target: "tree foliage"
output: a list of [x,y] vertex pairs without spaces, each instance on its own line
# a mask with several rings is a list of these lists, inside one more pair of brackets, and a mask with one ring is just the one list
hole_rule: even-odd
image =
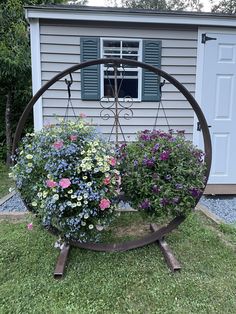
[[[12,140],[12,134],[18,120],[24,108],[31,96],[31,72],[30,49],[28,26],[24,16],[24,11],[23,7],[26,5],[38,5],[57,4],[64,3],[65,0],[0,0],[0,159],[4,159],[7,150],[7,158],[8,164],[10,159],[11,144]],[[79,1],[75,0],[70,3],[86,5],[87,0]]]
[[200,0],[121,0],[121,4],[123,7],[143,9],[148,9],[152,10],[152,9],[165,11],[165,10],[169,11],[178,10],[202,11],[203,5]]
[[213,2],[212,11],[212,12],[221,13],[232,14],[236,14],[236,0],[220,0],[218,4],[214,4]]

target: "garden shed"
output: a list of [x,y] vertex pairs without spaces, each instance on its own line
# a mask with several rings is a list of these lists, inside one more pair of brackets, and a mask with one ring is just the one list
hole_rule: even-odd
[[[26,6],[26,16],[30,24],[33,88],[34,94],[43,85],[61,71],[80,62],[106,57],[131,59],[154,65],[169,73],[187,88],[198,101],[207,119],[210,129],[213,146],[213,161],[207,193],[231,194],[236,192],[236,147],[234,143],[236,128],[236,16],[210,13],[176,12],[163,12],[144,10],[134,10],[118,8],[64,6]],[[166,82],[161,91],[145,77],[145,71],[139,68],[131,67],[126,69],[127,75],[124,80],[124,88],[123,95],[132,95],[133,120],[124,120],[124,131],[129,139],[133,139],[136,131],[153,128],[158,104],[161,100],[166,112],[159,111],[158,128],[166,129],[165,113],[173,130],[185,130],[186,136],[197,145],[202,146],[201,128],[190,105],[174,86]],[[109,134],[112,124],[112,120],[102,120],[100,116],[101,106],[101,99],[109,97],[106,72],[102,65],[73,73],[73,83],[71,87],[71,100],[77,113],[84,113],[104,134]],[[46,124],[55,122],[56,116],[64,116],[68,100],[67,86],[64,80],[60,80],[44,93],[34,107],[34,130],[39,130]]]

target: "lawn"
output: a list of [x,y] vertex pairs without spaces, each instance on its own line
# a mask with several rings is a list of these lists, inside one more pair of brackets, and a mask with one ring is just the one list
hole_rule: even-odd
[[[157,246],[153,244],[143,248],[121,253],[101,253],[77,249],[72,249],[70,255],[65,278],[57,282],[52,276],[58,252],[54,247],[55,237],[44,231],[34,219],[34,228],[30,232],[26,227],[27,222],[31,222],[32,218],[28,217],[26,221],[14,223],[5,221],[0,222],[0,313],[53,313],[57,314],[64,313],[113,313],[152,313],[177,313],[181,314],[200,313],[231,313],[236,314],[236,260],[235,255],[236,235],[232,229],[224,226],[216,226],[199,213],[194,213],[178,229],[168,236],[168,242],[183,266],[181,272],[173,274],[169,271]],[[121,215],[127,215],[123,221],[128,222],[130,213]]]
[[14,186],[13,180],[9,178],[8,174],[9,170],[9,168],[2,162],[0,162],[0,178],[4,178],[4,181],[1,182],[5,182],[0,184],[0,198],[4,196],[9,193],[9,188]]

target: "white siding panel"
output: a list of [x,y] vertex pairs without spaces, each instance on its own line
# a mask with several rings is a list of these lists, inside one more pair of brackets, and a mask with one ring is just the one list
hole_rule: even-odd
[[183,57],[177,57],[163,56],[162,59],[162,66],[172,66],[170,65],[179,66],[196,66],[196,56],[181,58]]
[[[65,82],[65,79],[60,79],[60,80],[54,83],[50,88],[52,90],[66,90],[67,88],[67,86]],[[73,83],[71,87],[71,92],[80,90],[80,75],[75,76],[74,74],[72,75],[73,79]],[[177,88],[171,84],[166,82],[162,89],[163,92],[178,92]],[[195,88],[195,84],[188,83],[184,85],[190,92],[194,92]],[[44,85],[49,80],[42,80],[42,84]],[[71,78],[68,76],[64,77],[68,80]]]
[[[46,44],[41,44],[41,53],[61,54],[80,54],[80,48],[79,44],[75,45],[69,45],[65,44],[62,40],[62,43],[60,44],[54,44],[50,43]],[[49,36],[53,39],[55,37],[51,36]]]
[[[111,27],[85,27],[70,25],[43,25],[40,27],[41,35],[41,54],[42,76],[42,84],[44,84],[49,80],[60,72],[80,62],[80,36],[122,37],[127,38],[156,38],[162,40],[162,69],[179,80],[193,95],[195,91],[197,31],[193,30],[179,29],[169,29],[145,28],[137,30],[137,28],[122,28],[118,30]],[[179,93],[174,86],[167,82],[163,88],[163,94],[162,101],[165,108],[170,126],[174,129],[185,129],[187,134],[188,138],[192,138],[193,118],[193,110],[182,94]],[[43,106],[44,122],[56,123],[55,115],[64,116],[67,103],[67,88],[63,78],[52,86],[43,94]],[[147,102],[135,102],[133,105],[134,115],[134,119],[121,121],[121,124],[125,125],[124,131],[132,140],[136,131],[148,128],[153,128],[158,104]],[[100,113],[101,109],[98,102],[90,101],[81,101],[80,74],[78,70],[73,76],[74,83],[71,88],[73,105],[77,113],[83,112],[87,114],[89,120],[96,124],[101,124],[102,131],[106,133],[110,132],[112,121],[107,122],[100,119]],[[157,119],[161,129],[166,129],[166,122],[163,111],[160,111],[160,117]]]
[[[135,104],[132,108],[133,114],[133,119],[142,118],[142,120],[145,114],[145,118],[150,119],[155,119],[157,113],[155,109],[142,109],[136,108]],[[168,117],[168,119],[171,118],[191,118],[192,120],[192,111],[191,109],[185,110],[187,109],[178,109],[180,110],[172,109],[165,109],[165,113]],[[101,108],[83,108],[83,110],[81,108],[73,106],[73,110],[78,114],[82,112],[85,113],[88,118],[99,118],[102,110]],[[44,107],[44,115],[47,116],[51,116],[56,113],[61,116],[65,116],[65,108],[51,107]],[[161,118],[165,117],[163,110],[160,109],[159,113],[158,114],[158,121],[160,117]],[[69,115],[73,116],[73,112],[71,108],[69,111]],[[127,122],[125,122],[129,124],[131,123]],[[84,109],[86,112],[83,111]]]
[[[64,99],[66,100],[68,96],[66,88],[65,90],[57,90],[49,89],[44,93],[44,97],[48,98],[49,99]],[[168,100],[173,100],[171,101],[180,100],[185,100],[185,98],[181,93],[175,92],[163,92],[162,95],[162,99],[163,101]],[[80,90],[74,90],[71,96],[72,99],[75,99],[79,101],[81,97],[81,93]]]
[[[40,36],[41,44],[47,44],[64,45],[73,45],[77,46],[80,45],[80,38],[73,35],[67,34],[67,36],[63,35],[53,34],[55,35],[42,35]],[[42,28],[41,26],[41,30],[42,32]]]
[[42,53],[41,56],[41,61],[49,63],[49,62],[56,63],[65,63],[65,62],[69,64],[75,64],[80,62],[80,59],[79,54],[71,54],[53,53],[55,54],[49,53]]
[[[44,83],[48,81],[53,78],[53,77],[59,73],[61,72],[59,71],[45,71],[45,69],[42,73],[42,82],[44,82]],[[73,80],[76,81],[80,81],[81,79],[80,73],[77,71],[75,72],[73,72],[72,77],[73,75]],[[62,78],[61,81],[64,81],[65,78],[69,79],[69,76],[65,76],[63,80]]]
[[[168,109],[185,110],[190,110],[192,113],[192,110],[189,104],[186,100],[176,100],[174,101],[170,100],[172,101],[162,101],[164,108]],[[90,108],[96,110],[101,110],[101,108],[98,102],[90,101],[84,101],[82,102],[76,99],[72,99],[72,103],[73,107],[77,108],[78,106],[78,109],[83,111],[84,112]],[[67,104],[67,100],[63,99],[55,99],[47,98],[43,97],[44,108],[65,108]],[[146,112],[150,110],[155,110],[154,114],[156,114],[156,110],[159,104],[151,102],[136,102],[133,104],[133,108],[138,109],[142,109]]]
[[124,37],[128,38],[132,37],[137,38],[151,38],[170,39],[177,40],[175,39],[192,40],[197,40],[197,30],[176,30],[172,28],[168,29],[152,29],[150,28],[146,29],[128,28],[130,29],[124,28],[119,28],[119,32],[117,28],[107,27],[87,27],[55,25],[41,25],[41,35],[46,35],[75,36],[78,41],[79,36],[93,36]]

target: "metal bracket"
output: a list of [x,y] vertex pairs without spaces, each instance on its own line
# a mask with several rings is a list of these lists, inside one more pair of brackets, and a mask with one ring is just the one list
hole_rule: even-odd
[[201,43],[205,44],[207,41],[212,40],[217,40],[217,38],[215,38],[207,36],[207,35],[205,32],[203,35],[202,33],[202,38]]
[[[202,129],[200,122],[197,122],[197,131],[201,131]],[[208,124],[208,128],[211,128],[213,126],[209,125]]]

